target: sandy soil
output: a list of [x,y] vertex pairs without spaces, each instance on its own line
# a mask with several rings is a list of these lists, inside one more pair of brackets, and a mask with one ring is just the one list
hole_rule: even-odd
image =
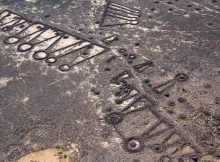
[[58,149],[46,149],[46,150],[34,152],[25,156],[18,160],[18,162],[69,162],[69,157],[65,153]]

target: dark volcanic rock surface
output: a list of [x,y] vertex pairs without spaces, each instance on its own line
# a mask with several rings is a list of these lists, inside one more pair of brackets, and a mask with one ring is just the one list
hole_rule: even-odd
[[108,1],[96,0],[0,0],[0,110],[0,162],[16,161],[25,155],[41,149],[58,147],[69,153],[70,161],[95,162],[142,162],[195,161],[207,159],[214,161],[218,161],[220,157],[220,17],[220,0],[128,0],[114,0]]

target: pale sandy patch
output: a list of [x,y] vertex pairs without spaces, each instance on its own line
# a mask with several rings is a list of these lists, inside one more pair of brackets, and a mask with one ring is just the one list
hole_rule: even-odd
[[69,157],[67,153],[66,155],[66,153],[59,150],[60,149],[51,148],[49,149],[48,149],[41,151],[34,152],[27,155],[18,160],[17,162],[69,162]]
[[3,77],[5,78],[0,78],[0,88],[6,87],[8,83],[9,82],[13,80],[13,78],[11,77],[7,77],[9,78]]

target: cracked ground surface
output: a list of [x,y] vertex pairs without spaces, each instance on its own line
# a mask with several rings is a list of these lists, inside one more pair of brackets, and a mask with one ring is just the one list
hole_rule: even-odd
[[220,162],[220,0],[114,0],[109,1],[101,0],[0,0],[0,128],[0,162],[23,162],[42,161],[42,156],[49,162],[100,162],[194,162],[201,161]]

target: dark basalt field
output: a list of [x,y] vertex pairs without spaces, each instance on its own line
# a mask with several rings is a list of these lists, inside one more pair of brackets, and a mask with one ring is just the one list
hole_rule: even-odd
[[[44,162],[36,158],[43,158],[48,162],[213,162],[220,162],[220,0],[214,0],[74,0],[0,0],[0,146],[0,162]],[[59,161],[52,160],[48,152],[46,156],[37,153],[44,153],[49,149],[59,150],[53,157]]]

